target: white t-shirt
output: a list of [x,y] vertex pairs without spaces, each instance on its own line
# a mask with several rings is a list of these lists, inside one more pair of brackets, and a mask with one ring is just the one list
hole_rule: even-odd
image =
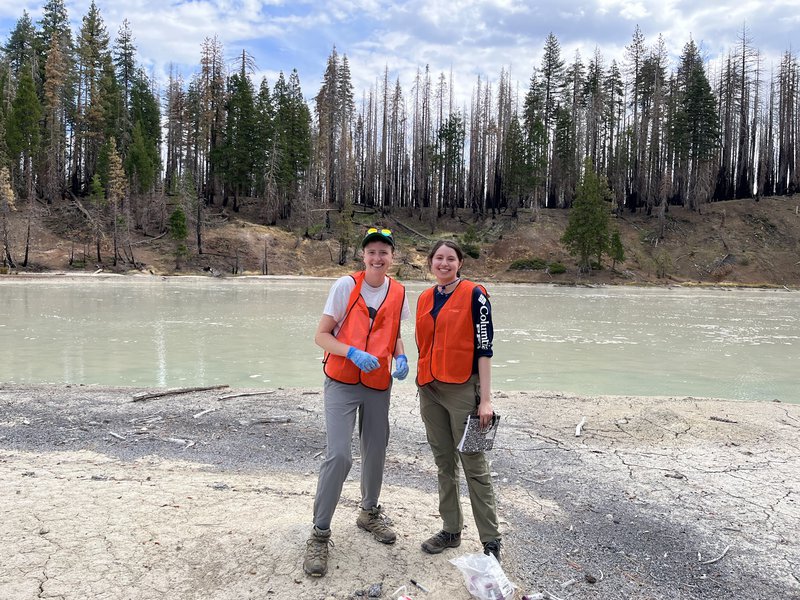
[[[323,314],[331,316],[338,322],[332,333],[335,337],[347,312],[349,298],[356,284],[354,278],[348,275],[342,277],[335,281],[330,290],[324,309]],[[361,295],[367,307],[377,310],[383,302],[388,291],[389,280],[387,276],[380,287],[372,287],[364,280],[361,289]],[[407,295],[404,299],[401,315],[401,321],[411,318]]]

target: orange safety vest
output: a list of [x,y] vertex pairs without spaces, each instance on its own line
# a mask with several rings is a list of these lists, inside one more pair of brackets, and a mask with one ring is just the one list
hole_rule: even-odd
[[379,366],[368,373],[363,372],[351,361],[343,356],[326,353],[323,368],[325,374],[332,379],[347,384],[361,383],[367,387],[378,390],[387,390],[391,385],[390,364],[399,335],[401,316],[405,298],[405,287],[390,277],[386,296],[370,324],[369,309],[361,295],[361,289],[366,273],[362,271],[351,275],[356,283],[348,301],[348,308],[339,330],[335,336],[337,340],[373,355],[379,360]]
[[435,288],[428,289],[420,295],[417,306],[415,335],[419,354],[416,380],[418,385],[425,385],[435,380],[446,383],[465,383],[472,375],[475,350],[475,330],[472,313],[472,300],[473,290],[478,287],[488,296],[485,289],[474,282],[462,279],[435,318],[430,314],[433,309]]

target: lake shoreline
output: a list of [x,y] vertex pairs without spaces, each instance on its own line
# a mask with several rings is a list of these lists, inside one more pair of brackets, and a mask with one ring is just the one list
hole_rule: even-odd
[[[229,275],[194,273],[179,274],[175,273],[163,274],[134,271],[121,273],[102,270],[98,272],[46,271],[32,272],[17,272],[0,274],[0,284],[5,280],[17,281],[44,279],[81,280],[88,278],[117,280],[124,279],[175,280],[206,279],[216,281],[233,281],[336,280],[340,275],[267,275],[253,274]],[[475,278],[490,284],[508,284],[537,286],[603,288],[683,288],[733,290],[784,290],[788,292],[800,292],[800,285],[795,286],[767,283],[716,282],[669,279],[662,281],[606,281],[602,282],[580,281],[529,281],[505,277],[491,277]],[[400,283],[420,283],[433,285],[433,280],[428,278],[400,278]]]
[[[0,385],[0,500],[5,508],[0,529],[8,559],[0,562],[0,596],[24,600],[46,594],[67,599],[132,594],[139,598],[215,597],[222,600],[265,595],[271,598],[347,598],[380,582],[384,598],[413,577],[431,590],[425,599],[468,600],[461,575],[447,560],[479,549],[467,503],[463,547],[433,558],[419,551],[418,542],[437,528],[435,474],[412,389],[392,392],[391,435],[382,503],[400,537],[393,547],[374,543],[354,526],[358,500],[358,454],[335,517],[330,574],[320,580],[304,577],[301,566],[319,464],[325,452],[321,388],[204,390],[134,402],[134,393],[156,390],[94,386],[4,385]],[[491,461],[505,546],[503,569],[521,593],[549,593],[578,600],[800,598],[800,565],[798,492],[800,405],[772,402],[725,401],[695,398],[599,397],[537,392],[498,392],[495,402],[504,419]]]

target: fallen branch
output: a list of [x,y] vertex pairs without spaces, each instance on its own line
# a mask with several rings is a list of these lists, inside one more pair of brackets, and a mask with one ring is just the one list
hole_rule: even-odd
[[739,422],[732,420],[726,418],[714,416],[710,416],[709,419],[715,421],[734,424],[735,424]]
[[153,415],[135,418],[130,420],[130,423],[135,424],[152,424],[159,421],[163,420],[163,416],[157,413],[153,414]]
[[132,242],[131,245],[139,245],[143,244],[150,243],[163,237],[167,235],[167,230],[165,232],[157,236],[152,236],[144,233],[149,239],[140,240],[135,242]]
[[428,237],[422,234],[408,226],[397,220],[396,222],[399,226],[417,236],[421,238],[427,242],[433,241]]
[[266,391],[255,392],[235,393],[226,395],[218,397],[219,401],[240,397],[245,397],[271,394],[275,393],[275,390],[268,390]]
[[250,422],[250,425],[261,424],[286,423],[290,423],[292,419],[288,416],[282,416],[275,416],[256,419]]
[[95,223],[94,219],[90,214],[84,207],[75,195],[68,191],[73,203],[84,216],[86,220],[93,224]]
[[713,559],[702,561],[701,559],[700,564],[703,565],[707,565],[715,563],[723,559],[729,551],[732,546],[728,545],[719,556]]
[[219,410],[220,407],[213,407],[204,410],[192,416],[196,419],[204,415],[214,411]]
[[126,438],[123,436],[114,432],[115,431],[111,431],[107,432],[113,437],[120,440],[124,441]]
[[228,388],[228,384],[221,385],[200,387],[178,388],[165,390],[157,392],[147,392],[136,394],[133,397],[132,401],[137,402],[159,397],[202,391],[214,390]]
[[523,596],[529,600],[562,600],[562,599],[546,591],[541,593],[536,593],[529,595]]
[[582,429],[586,422],[586,418],[584,415],[581,420],[576,427],[575,433],[575,437],[580,437]]

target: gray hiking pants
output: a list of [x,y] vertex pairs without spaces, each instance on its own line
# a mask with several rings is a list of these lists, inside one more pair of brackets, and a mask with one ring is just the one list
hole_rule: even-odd
[[343,485],[352,466],[352,438],[358,414],[361,453],[361,508],[367,510],[377,507],[382,484],[386,453],[389,436],[389,422],[388,418],[391,387],[386,391],[374,390],[360,384],[350,385],[326,378],[324,385],[324,398],[327,445],[326,457],[320,469],[314,505],[314,525],[321,530],[329,529],[336,506],[340,498]]

